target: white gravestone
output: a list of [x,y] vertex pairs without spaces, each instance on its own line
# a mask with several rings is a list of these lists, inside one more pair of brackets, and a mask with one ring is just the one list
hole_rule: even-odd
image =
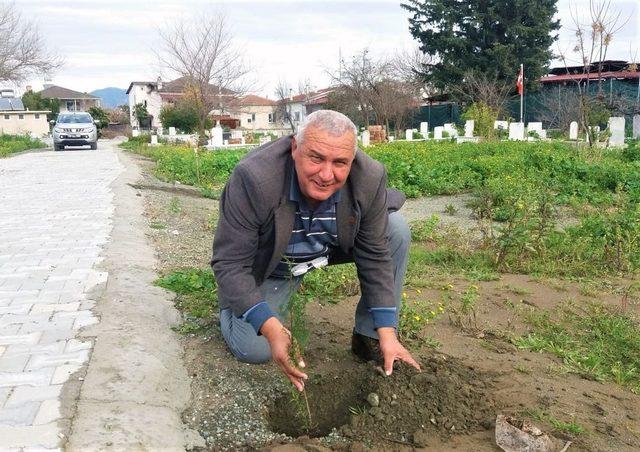
[[159,136],[162,136],[163,134],[163,129],[162,127],[158,127],[156,130],[156,134]]
[[578,124],[576,121],[572,121],[570,124],[569,137],[570,140],[577,140],[578,138]]
[[494,121],[494,129],[502,129],[506,130],[509,128],[509,124],[508,121]]
[[547,130],[543,129],[541,131],[540,129],[539,135],[541,139],[546,140],[547,138]]
[[509,139],[512,140],[523,140],[525,139],[524,134],[525,126],[524,128],[524,123],[523,123],[517,122],[519,123],[511,123],[509,126]]
[[428,122],[421,122],[420,125],[420,134],[423,135],[423,138],[428,138],[429,131],[429,127]]
[[543,129],[542,128],[542,122],[529,122],[527,126],[527,132],[534,132],[538,134],[538,136],[540,136]]
[[633,127],[632,136],[635,140],[636,139],[640,138],[640,115],[634,115],[633,118]]
[[438,126],[434,128],[434,139],[441,139],[443,138],[443,134],[444,128],[443,126]]
[[625,117],[610,117],[608,122],[611,135],[609,141],[610,146],[623,146],[625,137]]
[[174,127],[169,127],[169,135],[171,136],[175,136],[176,134],[176,128]]
[[458,135],[457,129],[453,123],[445,123],[444,126],[444,131],[448,132],[449,133],[449,137],[457,137]]
[[370,144],[370,132],[367,130],[366,130],[362,132],[361,139],[363,147],[368,147]]
[[211,144],[214,146],[222,146],[223,144],[223,130],[220,126],[216,126],[211,129]]
[[158,136],[156,135],[151,135],[151,145],[158,145]]
[[392,142],[396,139],[395,138],[393,135],[389,135],[388,137],[388,141],[391,142]]
[[136,137],[140,136],[140,131],[137,129],[133,129],[132,132],[132,137]]
[[470,138],[473,137],[475,122],[474,120],[467,120],[465,124],[465,129],[464,137]]
[[412,141],[413,139],[413,129],[406,129],[405,132],[405,139],[408,141]]

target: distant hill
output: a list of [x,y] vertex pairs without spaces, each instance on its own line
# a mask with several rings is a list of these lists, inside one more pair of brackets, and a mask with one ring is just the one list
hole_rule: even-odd
[[101,89],[95,90],[89,93],[92,95],[100,97],[102,100],[101,104],[103,108],[114,108],[118,106],[128,104],[128,97],[126,94],[126,90],[124,89],[113,87],[109,87]]

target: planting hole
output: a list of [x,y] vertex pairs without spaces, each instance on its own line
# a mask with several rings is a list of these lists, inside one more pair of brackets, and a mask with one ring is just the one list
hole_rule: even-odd
[[269,408],[268,419],[271,429],[277,433],[283,433],[294,438],[305,436],[314,438],[328,435],[334,429],[349,423],[352,411],[364,408],[367,404],[366,400],[368,380],[364,375],[366,369],[359,369],[353,372],[334,374],[311,375],[306,384],[305,390],[311,416],[311,424],[309,420],[306,401],[303,394],[297,394],[293,391],[282,395],[273,402]]

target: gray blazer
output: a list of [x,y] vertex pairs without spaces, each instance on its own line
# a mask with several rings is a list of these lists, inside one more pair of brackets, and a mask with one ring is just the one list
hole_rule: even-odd
[[[240,316],[247,310],[264,299],[258,287],[274,270],[285,251],[293,228],[296,205],[289,198],[291,154],[291,137],[288,136],[263,146],[251,152],[237,164],[221,195],[219,218],[213,245],[213,257],[211,263],[218,285],[218,296],[221,309],[231,308],[235,316]],[[393,267],[387,239],[388,206],[385,169],[382,164],[358,150],[337,206],[336,218],[340,251],[346,255],[351,256],[356,264],[362,295],[370,307],[395,307],[393,292]],[[396,191],[390,200],[395,204],[391,208],[399,209],[405,198]]]

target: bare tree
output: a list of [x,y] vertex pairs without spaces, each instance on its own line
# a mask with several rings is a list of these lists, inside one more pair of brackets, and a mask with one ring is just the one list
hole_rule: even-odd
[[397,77],[397,70],[392,61],[383,59],[376,60],[369,56],[369,50],[366,49],[355,55],[349,63],[341,61],[341,68],[337,71],[327,71],[337,89],[330,98],[333,107],[354,118],[359,125],[367,126],[372,119],[379,124],[384,124],[389,132],[391,123],[398,129],[403,126],[410,109],[416,106],[416,100],[419,96],[419,89],[415,83],[403,80]]
[[57,56],[48,52],[37,27],[34,23],[23,18],[20,12],[16,11],[14,3],[0,3],[0,80],[17,84],[34,75],[40,76],[48,74],[62,66],[62,60]]
[[[620,13],[611,11],[611,0],[603,1],[589,0],[589,23],[585,24],[580,18],[577,8],[572,11],[572,19],[575,29],[576,43],[572,51],[579,57],[583,77],[574,78],[579,96],[579,124],[587,136],[589,145],[595,144],[598,140],[597,132],[594,126],[608,118],[611,107],[607,105],[603,93],[603,83],[602,74],[609,47],[614,39],[614,35],[624,27],[629,19],[624,20]],[[594,96],[591,87],[591,79],[590,74],[594,72],[594,65],[597,73],[597,91]],[[559,48],[559,55],[569,74],[569,56]]]
[[435,93],[435,89],[425,82],[424,75],[425,67],[433,61],[433,57],[423,53],[418,46],[411,50],[404,49],[397,52],[390,61],[395,78],[411,84],[421,91],[424,96],[428,96]]
[[179,19],[159,31],[163,49],[157,56],[162,67],[183,77],[185,82],[184,97],[194,106],[198,113],[199,145],[206,143],[206,124],[211,111],[215,109],[223,111],[249,90],[247,78],[250,70],[244,59],[244,53],[235,47],[233,37],[223,14],[205,13],[192,18]]
[[470,71],[464,74],[463,83],[457,88],[453,90],[453,93],[462,103],[467,105],[475,103],[480,103],[487,106],[499,117],[504,116],[504,109],[509,95],[513,88],[513,85],[506,82],[497,80],[487,74]]
[[283,124],[288,123],[293,133],[295,133],[295,126],[293,122],[291,108],[292,94],[292,90],[286,81],[280,78],[275,90],[275,94],[277,103],[276,112],[276,119],[281,120]]

